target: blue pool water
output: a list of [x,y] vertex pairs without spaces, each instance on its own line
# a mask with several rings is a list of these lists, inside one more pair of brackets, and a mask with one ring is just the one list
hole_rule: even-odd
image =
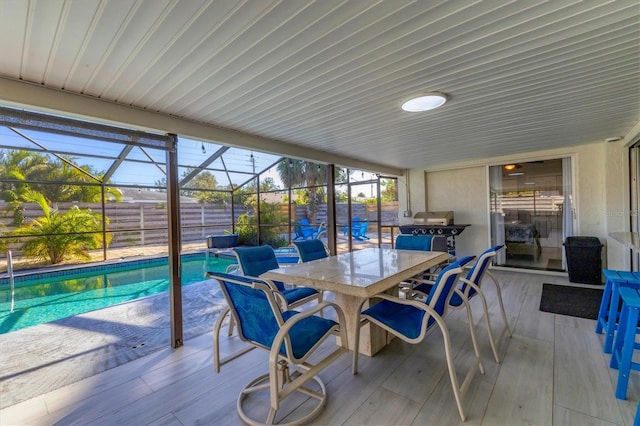
[[[11,313],[11,289],[8,284],[0,285],[0,334],[72,316],[147,296],[168,290],[169,280],[168,262],[166,258],[143,262],[131,262],[124,264],[71,270],[60,273],[39,274],[36,279],[23,280],[17,278],[15,282],[14,301],[14,309]],[[204,274],[208,271],[224,272],[228,265],[235,262],[229,259],[211,256],[207,259],[203,256],[182,257],[181,266],[182,285],[185,286],[206,280]]]

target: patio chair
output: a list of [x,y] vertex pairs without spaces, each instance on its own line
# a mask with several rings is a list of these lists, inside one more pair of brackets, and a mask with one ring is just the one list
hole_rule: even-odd
[[432,251],[436,251],[447,252],[447,237],[442,235],[412,234],[402,234],[397,236],[394,245],[395,249]]
[[[362,219],[358,217],[354,217],[352,220],[351,229],[351,233],[352,237],[358,240],[367,240],[371,239],[366,235],[368,228],[368,219]],[[348,226],[344,226],[343,231],[344,235],[348,235]]]
[[313,232],[313,230],[307,218],[303,218],[295,225],[294,229],[295,235],[294,240],[305,239],[310,238]]
[[[237,265],[232,265],[227,269],[227,273],[231,272],[235,275],[240,275],[257,277],[269,270],[280,268],[276,255],[272,247],[265,245],[253,247],[237,247],[232,250],[236,256],[237,260]],[[305,287],[299,287],[287,288],[284,283],[277,281],[273,281],[275,289],[280,293],[276,296],[284,308],[294,308],[315,300],[321,303],[324,295],[316,289]],[[234,319],[232,315],[229,320],[228,332],[228,336],[232,336],[234,327]],[[220,313],[219,318],[224,319],[230,312],[228,307]],[[219,335],[220,329],[214,329],[214,340]]]
[[[497,252],[504,248],[504,245],[496,245],[486,250],[478,256],[476,263],[470,268],[465,276],[459,279],[458,288],[459,291],[453,294],[449,302],[449,306],[454,309],[460,309],[464,306],[464,302],[463,298],[469,301],[477,295],[481,300],[483,309],[486,327],[491,347],[496,363],[501,363],[497,349],[497,343],[505,333],[510,337],[512,336],[504,308],[499,281],[489,270],[491,260],[496,256]],[[490,277],[496,287],[496,295],[503,321],[504,326],[497,338],[494,338],[487,305],[486,298],[481,288],[482,283],[485,276]],[[414,280],[413,290],[413,296],[421,296],[426,297],[434,286],[433,281],[425,280]]]
[[311,237],[311,239],[319,239],[325,234],[327,230],[326,227],[325,222],[321,222],[313,231]]
[[[447,246],[446,237],[441,235],[414,234],[401,234],[396,237],[394,248],[400,250],[435,251],[447,251]],[[440,264],[418,274],[415,279],[428,279],[431,275],[437,273],[442,267],[451,263],[449,259]],[[410,294],[410,291],[414,285],[414,281],[408,281],[400,283],[400,291],[405,294]]]
[[[425,302],[411,299],[403,299],[387,294],[378,294],[368,301],[379,301],[362,312],[362,307],[367,300],[363,301],[358,309],[356,324],[361,324],[356,330],[353,347],[359,348],[360,327],[368,323],[372,323],[401,339],[412,344],[418,343],[425,339],[427,332],[436,326],[440,328],[444,342],[444,350],[452,388],[461,419],[465,421],[466,417],[462,405],[462,397],[468,388],[478,368],[483,375],[484,370],[475,338],[471,310],[465,298],[462,299],[467,309],[467,314],[469,322],[469,330],[475,354],[475,358],[461,386],[459,386],[454,363],[449,333],[444,318],[450,298],[457,291],[456,286],[459,277],[465,264],[472,261],[474,257],[465,257],[449,265],[440,272]],[[353,374],[357,374],[358,362],[358,351],[354,351],[353,358]]]
[[[280,266],[273,248],[267,245],[251,247],[237,247],[232,250],[235,254],[238,261],[240,274],[247,276],[258,277],[269,270],[278,269]],[[322,303],[322,294],[313,288],[305,287],[300,287],[286,288],[283,282],[273,281],[277,288],[283,296],[286,303],[289,307],[296,307],[307,303],[316,299]]]
[[294,228],[295,235],[293,239],[294,240],[318,239],[326,230],[325,223],[323,222],[316,226],[311,225],[307,218],[302,218],[297,224]]
[[[217,280],[229,306],[231,314],[238,326],[238,336],[252,348],[259,348],[269,353],[268,372],[250,381],[240,392],[237,403],[237,410],[241,419],[248,424],[273,424],[285,420],[290,424],[306,424],[318,415],[326,404],[327,394],[325,386],[317,374],[332,363],[347,350],[341,346],[319,359],[314,355],[314,365],[307,360],[331,334],[347,340],[344,314],[338,306],[332,303],[324,302],[303,312],[289,310],[278,301],[280,294],[268,280],[212,272],[209,276]],[[303,405],[304,414],[299,414],[300,404],[282,404],[287,397],[299,394],[308,401]],[[328,308],[334,309],[337,322],[314,315]],[[216,369],[241,355],[245,350],[217,365]],[[294,409],[290,412],[278,415],[278,410],[283,406]],[[246,398],[254,393],[263,394],[267,392],[269,398],[260,397]],[[259,421],[254,418],[261,410],[266,420]],[[314,399],[316,403],[307,408]],[[214,358],[219,353],[214,349]],[[218,348],[216,339],[213,345]]]
[[327,249],[322,241],[318,239],[312,239],[312,240],[293,242],[292,243],[296,250],[298,254],[299,258],[299,263],[301,263],[319,259],[328,257]]

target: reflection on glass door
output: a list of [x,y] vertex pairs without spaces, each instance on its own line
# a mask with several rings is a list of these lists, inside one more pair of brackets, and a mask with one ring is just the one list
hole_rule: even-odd
[[504,244],[506,248],[497,259],[497,264],[510,267],[556,271],[566,271],[563,246],[564,239],[572,234],[573,214],[571,191],[571,175],[570,158],[565,158],[503,165],[490,167],[491,232],[493,244]]

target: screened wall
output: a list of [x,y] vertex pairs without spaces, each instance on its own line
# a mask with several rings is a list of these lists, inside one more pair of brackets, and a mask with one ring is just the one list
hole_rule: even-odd
[[[0,132],[0,260],[8,248],[13,251],[16,269],[166,254],[168,249],[168,233],[167,164],[168,152],[176,152],[180,211],[180,251],[201,250],[207,248],[207,236],[237,234],[240,245],[268,244],[274,247],[286,246],[296,239],[315,237],[327,240],[327,165],[260,152],[224,146],[210,141],[199,141],[168,135],[159,135],[80,122],[73,128],[59,126],[58,118],[1,108]],[[336,168],[336,223],[337,251],[392,244],[394,227],[398,225],[396,183],[393,177],[385,178],[369,172]]]

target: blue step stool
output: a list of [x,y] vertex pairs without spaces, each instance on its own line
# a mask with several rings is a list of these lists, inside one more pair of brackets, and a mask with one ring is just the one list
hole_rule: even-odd
[[615,337],[610,365],[610,367],[619,370],[615,396],[619,399],[626,399],[628,383],[631,370],[640,371],[640,363],[632,362],[634,349],[640,349],[640,344],[635,344],[635,339],[640,311],[640,290],[636,288],[621,286],[619,288],[619,295],[622,299],[623,303],[617,332]]
[[636,288],[640,288],[640,272],[635,272],[612,270],[604,269],[603,274],[605,278],[605,285],[597,319],[595,332],[599,334],[605,331],[605,336],[603,348],[605,353],[611,353],[616,329],[620,316],[619,310],[620,304],[619,286],[626,286]]

